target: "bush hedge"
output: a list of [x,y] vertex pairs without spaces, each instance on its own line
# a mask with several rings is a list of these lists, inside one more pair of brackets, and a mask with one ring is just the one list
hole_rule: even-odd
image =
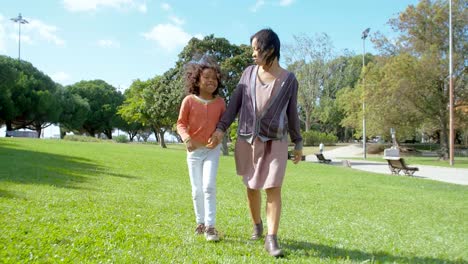
[[302,136],[304,141],[304,146],[316,146],[322,143],[325,145],[334,145],[337,143],[338,139],[336,135],[315,131],[309,130],[311,131],[302,132]]

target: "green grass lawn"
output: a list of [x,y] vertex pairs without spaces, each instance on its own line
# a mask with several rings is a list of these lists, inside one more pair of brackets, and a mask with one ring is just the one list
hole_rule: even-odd
[[234,171],[234,162],[231,156],[221,158],[218,180],[218,203],[217,226],[223,235],[220,243],[207,243],[203,237],[193,235],[195,224],[184,150],[178,146],[169,145],[169,149],[147,144],[90,143],[50,140],[0,138],[0,263],[270,263],[274,262],[303,263],[468,263],[467,187],[428,180],[406,177],[396,177],[313,163],[301,163],[297,166],[289,165],[283,188],[283,211],[279,234],[280,242],[287,254],[285,258],[276,260],[269,257],[264,250],[262,241],[249,242],[251,227],[243,184]]

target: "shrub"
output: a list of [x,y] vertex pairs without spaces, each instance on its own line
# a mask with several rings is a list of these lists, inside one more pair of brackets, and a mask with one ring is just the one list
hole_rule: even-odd
[[383,144],[368,144],[366,148],[366,150],[368,154],[378,154],[383,152],[385,148],[385,145]]
[[335,145],[338,140],[338,138],[334,135],[311,130],[306,132],[302,132],[302,134],[304,142],[304,146],[316,146],[322,143],[325,145]]
[[89,142],[102,142],[102,140],[94,137],[85,136],[77,135],[67,135],[62,139],[72,141]]
[[128,143],[129,141],[128,137],[125,135],[120,135],[113,137],[114,141],[118,143]]
[[228,130],[229,134],[230,142],[230,144],[228,144],[228,149],[230,152],[234,152],[235,148],[235,144],[237,139],[237,134],[238,124],[237,120],[234,122],[233,122]]

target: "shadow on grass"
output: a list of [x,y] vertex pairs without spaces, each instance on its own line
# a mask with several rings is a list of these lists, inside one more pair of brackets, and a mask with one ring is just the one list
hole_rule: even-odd
[[449,264],[462,263],[468,263],[464,260],[450,260],[430,257],[418,256],[405,256],[393,255],[389,253],[380,251],[371,253],[358,250],[351,250],[313,243],[301,241],[287,240],[282,240],[282,244],[283,248],[288,250],[292,254],[305,257],[314,257],[326,259],[335,259],[348,260],[362,262],[368,262],[372,263],[376,262],[385,263],[445,263]]
[[3,190],[0,190],[0,197],[7,198],[15,198],[18,196],[16,195],[12,192],[7,191]]
[[[27,184],[37,184],[50,185],[64,188],[81,189],[89,189],[81,186],[83,183],[91,181],[95,177],[102,176],[100,175],[127,178],[135,178],[137,177],[111,172],[106,168],[98,165],[93,160],[79,157],[60,155],[13,148],[15,144],[2,142],[0,146],[0,181]],[[0,197],[11,197],[15,195],[0,189]]]

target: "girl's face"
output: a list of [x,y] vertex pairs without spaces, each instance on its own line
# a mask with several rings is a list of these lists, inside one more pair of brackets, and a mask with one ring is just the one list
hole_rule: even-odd
[[262,66],[266,65],[266,56],[268,55],[269,51],[270,50],[264,51],[263,52],[260,48],[256,38],[255,37],[252,41],[251,46],[253,51],[252,56],[252,57],[254,61],[257,65]]
[[200,77],[199,83],[200,95],[201,97],[205,97],[207,99],[211,99],[212,97],[213,92],[217,89],[218,85],[218,83],[217,74],[215,70],[210,68],[206,68],[201,72]]

